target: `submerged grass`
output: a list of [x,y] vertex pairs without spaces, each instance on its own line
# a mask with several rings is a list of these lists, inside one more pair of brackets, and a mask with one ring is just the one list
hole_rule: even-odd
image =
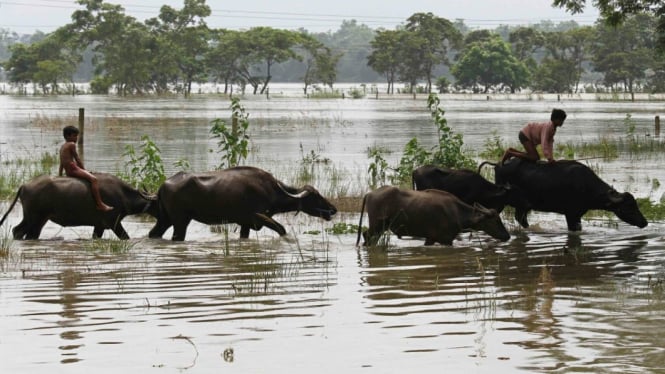
[[0,163],[1,167],[0,176],[0,199],[6,200],[12,197],[21,185],[34,178],[40,175],[48,175],[53,174],[58,163],[58,156],[54,153],[44,152],[35,159],[27,158],[23,158],[8,160],[2,160]]
[[13,237],[11,233],[7,227],[0,229],[0,260],[3,260],[9,258],[12,252],[13,248],[14,241]]
[[96,239],[90,240],[85,242],[83,248],[88,251],[105,253],[118,254],[126,253],[133,249],[136,244],[135,242],[129,240],[113,239],[105,239]]

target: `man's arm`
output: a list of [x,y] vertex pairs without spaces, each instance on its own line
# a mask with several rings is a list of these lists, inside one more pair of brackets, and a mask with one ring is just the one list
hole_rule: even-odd
[[541,135],[541,145],[544,157],[550,162],[554,162],[553,153],[554,127],[550,122],[549,126],[544,126]]

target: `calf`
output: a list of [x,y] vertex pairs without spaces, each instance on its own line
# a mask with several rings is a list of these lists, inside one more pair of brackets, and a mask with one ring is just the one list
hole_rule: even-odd
[[385,186],[364,195],[362,205],[356,246],[360,241],[363,214],[366,206],[369,222],[369,228],[364,234],[365,241],[362,245],[373,245],[385,230],[390,230],[399,237],[404,236],[425,237],[425,245],[440,243],[449,246],[460,232],[467,230],[480,230],[499,240],[504,241],[509,239],[510,235],[504,226],[496,210],[485,208],[478,204],[472,206],[465,203],[451,193],[433,189],[422,191],[407,190],[389,186]]

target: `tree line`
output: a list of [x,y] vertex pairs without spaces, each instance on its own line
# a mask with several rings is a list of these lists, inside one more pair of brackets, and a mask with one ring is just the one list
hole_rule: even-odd
[[[24,38],[0,29],[0,59],[6,80],[20,88],[31,84],[44,93],[58,93],[61,83],[74,82],[77,77],[86,76],[93,93],[108,93],[112,89],[119,95],[179,92],[190,96],[193,83],[216,82],[228,94],[234,85],[255,94],[266,93],[271,81],[302,82],[305,95],[315,85],[332,86],[337,82],[387,82],[387,93],[394,93],[396,83],[404,83],[410,93],[416,90],[445,92],[451,89],[478,92],[500,91],[515,92],[525,89],[546,92],[577,92],[601,87],[606,90],[665,92],[665,66],[658,51],[661,44],[660,18],[653,12],[630,8],[620,13],[622,17],[607,12],[592,26],[579,26],[573,21],[555,25],[550,22],[518,27],[501,26],[493,30],[470,30],[461,20],[451,21],[430,13],[415,13],[393,30],[381,29],[373,30],[354,21],[344,21],[336,33],[311,33],[304,29],[290,30],[256,27],[241,31],[209,28],[204,20],[212,13],[205,0],[185,0],[181,10],[164,5],[157,16],[141,22],[126,14],[121,6],[98,0],[77,0],[82,8],[72,13],[71,22],[48,34],[39,33]],[[585,1],[557,0],[558,5],[578,12]]]

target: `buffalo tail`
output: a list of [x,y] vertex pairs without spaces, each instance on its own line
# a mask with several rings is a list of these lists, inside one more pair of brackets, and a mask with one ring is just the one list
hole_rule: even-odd
[[367,198],[367,194],[365,194],[365,195],[363,198],[360,215],[358,227],[357,239],[356,246],[358,246],[360,241],[360,239],[362,232],[362,221],[364,212],[365,204]]
[[23,187],[22,185],[18,190],[14,199],[6,213],[3,216],[1,220],[0,218],[0,225],[1,227],[9,214],[12,210],[16,203],[19,197]]

